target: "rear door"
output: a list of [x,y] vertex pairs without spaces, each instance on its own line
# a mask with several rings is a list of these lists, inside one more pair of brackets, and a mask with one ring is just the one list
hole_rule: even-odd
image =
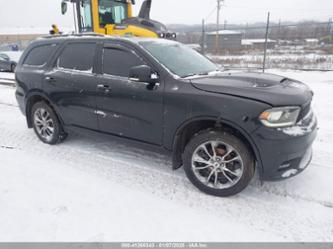
[[94,67],[96,49],[97,45],[96,42],[90,41],[81,41],[79,42],[70,42],[66,44],[54,62],[54,68],[45,74],[44,90],[49,93],[50,97],[57,107],[65,124],[67,125],[97,130],[96,101],[96,94],[97,80]]
[[151,66],[148,61],[144,59],[133,49],[119,44],[105,43],[103,49],[101,58],[102,69],[99,78],[99,85],[105,88],[100,89],[97,99],[98,119],[99,129],[102,131],[124,137],[135,139],[153,144],[161,145],[162,135],[163,101],[163,91],[164,85],[161,81],[156,88],[149,88],[144,82],[136,82],[129,80],[129,71],[131,67],[145,64]]

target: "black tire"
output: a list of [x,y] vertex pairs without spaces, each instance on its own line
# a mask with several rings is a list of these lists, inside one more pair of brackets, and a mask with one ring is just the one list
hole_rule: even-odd
[[62,131],[60,135],[60,139],[59,137],[60,140],[58,141],[62,142],[66,140],[68,136],[68,134],[63,131]]
[[[33,128],[38,138],[44,143],[52,145],[56,144],[63,141],[67,136],[67,134],[63,132],[63,128],[56,114],[52,108],[46,103],[43,101],[34,104],[31,110],[31,119],[33,126]],[[39,110],[44,110],[49,114],[49,118],[52,122],[53,133],[52,136],[45,137],[37,130],[39,130],[37,125],[35,116],[36,112],[41,111]]]
[[[226,197],[230,196],[235,195],[240,192],[246,188],[253,177],[254,176],[255,166],[254,158],[251,152],[245,144],[237,137],[227,132],[211,130],[205,130],[195,135],[192,139],[187,145],[184,152],[183,156],[184,168],[186,174],[191,183],[197,187],[198,189],[207,194],[222,197]],[[195,152],[199,146],[210,141],[220,141],[229,145],[233,147],[241,159],[243,163],[243,168],[242,175],[238,177],[238,182],[234,185],[229,188],[220,189],[205,185],[196,175],[192,167],[192,157]],[[209,170],[213,169],[206,169]]]
[[16,66],[17,65],[13,64],[11,66],[11,72],[15,72]]

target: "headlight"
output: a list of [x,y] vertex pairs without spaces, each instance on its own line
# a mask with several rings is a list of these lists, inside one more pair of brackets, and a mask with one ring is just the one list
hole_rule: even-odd
[[283,107],[279,108],[275,108],[267,110],[262,113],[259,118],[262,123],[267,127],[276,128],[292,126],[296,124],[300,111],[300,107]]

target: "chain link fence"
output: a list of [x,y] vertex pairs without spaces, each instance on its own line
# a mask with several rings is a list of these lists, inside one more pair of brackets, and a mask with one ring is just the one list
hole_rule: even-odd
[[265,68],[276,68],[300,70],[319,70],[328,71],[333,70],[333,25],[331,20],[328,22],[306,22],[293,24],[289,23],[271,23],[269,26],[266,40],[266,33],[267,27],[265,23],[261,25],[229,25],[218,32],[214,29],[214,25],[208,25],[204,27],[197,26],[189,30],[178,28],[174,31],[178,31],[178,40],[204,53],[217,63],[222,64],[227,68],[263,68],[265,49],[267,48]]

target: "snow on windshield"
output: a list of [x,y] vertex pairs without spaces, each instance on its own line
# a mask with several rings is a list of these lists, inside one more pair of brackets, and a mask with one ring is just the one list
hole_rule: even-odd
[[177,42],[165,40],[157,40],[155,41],[145,41],[138,43],[146,50],[157,60],[167,68],[173,73],[180,77],[184,77],[192,75],[196,75],[205,73],[206,74],[213,71],[217,71],[219,69],[215,64],[205,57],[192,49]]

